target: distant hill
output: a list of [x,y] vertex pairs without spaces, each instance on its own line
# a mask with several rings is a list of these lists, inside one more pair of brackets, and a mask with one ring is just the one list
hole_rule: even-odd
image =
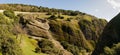
[[93,55],[98,55],[102,54],[109,55],[119,55],[120,53],[120,48],[119,50],[120,46],[120,43],[119,45],[120,41],[120,33],[119,35],[120,31],[120,14],[119,14],[116,16],[108,23],[103,31],[103,32],[99,39],[96,47],[93,53]]

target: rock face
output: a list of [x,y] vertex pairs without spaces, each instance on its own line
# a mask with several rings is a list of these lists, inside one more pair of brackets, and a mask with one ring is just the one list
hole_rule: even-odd
[[119,14],[115,17],[108,23],[103,31],[102,35],[101,36],[98,41],[97,45],[92,55],[101,55],[99,54],[103,53],[104,49],[104,47],[109,46],[107,47],[112,47],[114,43],[115,44],[118,44],[116,43],[120,42],[120,33],[119,35],[120,31],[120,14]]
[[[25,17],[23,17],[23,20],[27,20],[25,22],[26,23],[25,29],[27,31],[28,34],[33,36],[37,36],[37,37],[44,37],[45,38],[45,37],[47,38],[47,35],[45,33],[47,33],[49,29],[48,21],[44,19],[36,18],[35,17],[32,18],[32,17],[29,17],[30,15],[26,15]],[[31,15],[31,16],[33,16]]]

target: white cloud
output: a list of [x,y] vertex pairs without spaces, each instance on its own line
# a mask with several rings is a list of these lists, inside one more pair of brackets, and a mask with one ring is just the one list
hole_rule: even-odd
[[110,3],[113,7],[113,8],[119,11],[120,13],[120,0],[107,0],[109,4]]

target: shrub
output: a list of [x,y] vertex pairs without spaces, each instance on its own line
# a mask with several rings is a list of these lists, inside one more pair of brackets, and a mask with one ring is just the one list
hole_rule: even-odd
[[70,12],[70,16],[75,16],[79,14],[79,11],[74,11],[76,12]]
[[113,47],[109,48],[110,47],[105,47],[104,50],[104,54],[107,55],[119,55],[120,53],[120,43],[116,44],[114,44]]
[[105,53],[103,54],[108,55],[113,55],[113,53],[109,47],[105,47],[104,50]]
[[0,19],[4,18],[4,15],[0,13]]
[[61,42],[61,43],[65,49],[69,51],[75,55],[79,55],[79,51],[78,47],[70,44],[64,41]]
[[51,54],[49,55],[53,54],[57,55],[61,54],[60,50],[54,46],[52,42],[46,39],[42,39],[41,41],[38,41],[39,49],[41,48],[41,50],[35,49],[44,53]]
[[49,12],[45,15],[52,15],[52,12]]
[[7,31],[8,32],[4,31],[5,32],[1,31],[2,32],[3,32],[0,36],[0,42],[1,46],[0,44],[1,51],[3,55],[22,55],[22,51],[17,41],[11,33],[7,33],[9,32]]
[[[16,38],[16,36],[13,36],[15,35],[11,32],[12,30],[14,25],[13,24],[13,19],[9,19],[7,18],[3,15],[4,16],[0,15],[0,26],[1,24],[0,29],[0,34],[1,32],[0,37],[0,51],[2,54],[3,55],[23,55],[22,52],[21,48],[20,47]],[[3,18],[2,19],[2,17],[3,17]]]
[[67,21],[70,21],[74,18],[67,18]]
[[58,18],[54,15],[52,15],[47,19],[54,20]]
[[64,17],[59,15],[58,14],[58,18],[63,19],[64,19]]
[[41,53],[41,48],[37,47],[35,49],[36,54],[37,53]]
[[[86,53],[87,53],[85,49],[84,49],[80,51],[81,55],[86,55]],[[89,55],[89,54],[88,53],[88,55]]]
[[14,18],[15,17],[15,13],[14,12],[9,10],[6,10],[2,13],[4,13],[4,15],[8,16],[6,17]]
[[96,44],[95,45],[95,41],[91,40],[88,41],[94,48]]
[[38,42],[39,47],[43,48],[47,46],[49,46],[49,47],[53,48],[53,43],[50,41],[46,39],[42,39],[42,40]]

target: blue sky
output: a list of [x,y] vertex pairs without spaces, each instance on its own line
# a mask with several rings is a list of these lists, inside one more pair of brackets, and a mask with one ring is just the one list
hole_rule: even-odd
[[1,0],[0,2],[1,4],[6,3],[16,3],[25,4],[29,4],[34,5],[47,7],[52,8],[64,9],[69,10],[79,10],[79,11],[87,13],[95,16],[100,18],[104,18],[108,20],[108,21],[118,14],[120,10],[119,11],[119,6],[116,5],[120,5],[120,3],[115,3],[115,4],[113,3],[117,1],[118,2],[117,0],[116,1],[114,0]]

